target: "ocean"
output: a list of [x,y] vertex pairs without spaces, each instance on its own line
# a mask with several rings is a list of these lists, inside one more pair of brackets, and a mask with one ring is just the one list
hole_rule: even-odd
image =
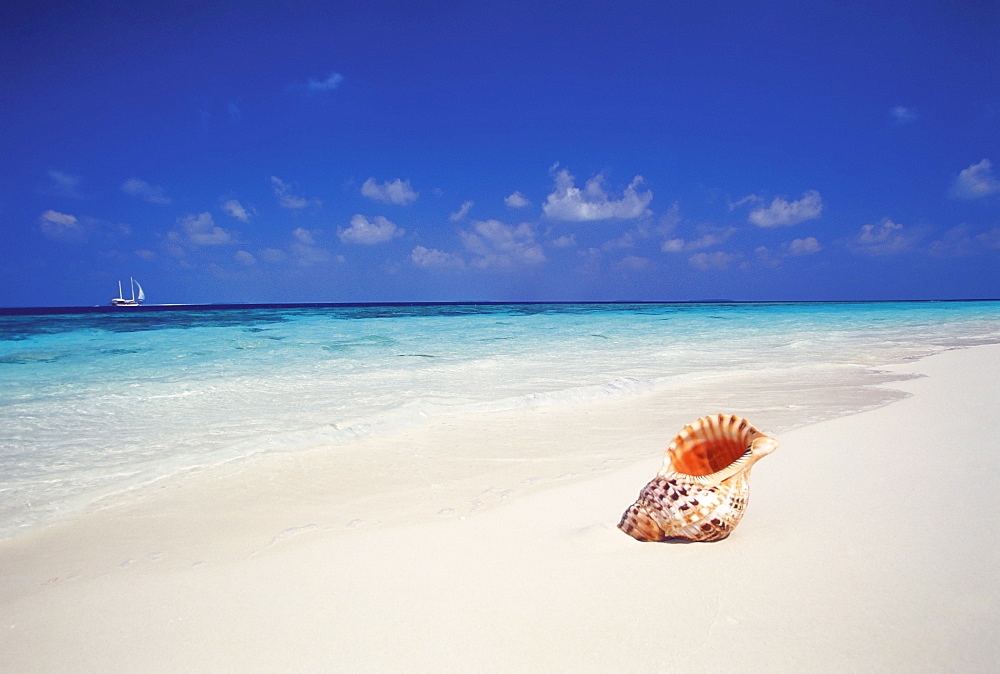
[[[1000,342],[1000,302],[805,303],[495,304],[184,306],[76,310],[0,310],[0,538],[7,538],[100,504],[102,500],[162,480],[268,453],[319,451],[345,454],[377,451],[378,443],[360,441],[411,431],[443,415],[485,415],[502,410],[569,408],[654,396],[709,413],[724,411],[765,419],[775,432],[891,402],[902,394],[880,386],[894,379],[878,368],[946,349]],[[664,429],[665,442],[678,429]]]

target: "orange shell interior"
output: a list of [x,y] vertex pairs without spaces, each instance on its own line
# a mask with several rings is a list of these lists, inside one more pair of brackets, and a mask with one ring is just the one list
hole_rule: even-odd
[[736,418],[741,424],[734,427],[722,428],[723,433],[719,434],[706,427],[696,428],[684,437],[678,437],[670,447],[671,462],[674,471],[693,476],[703,476],[712,474],[730,465],[744,454],[754,439],[761,434],[744,420]]

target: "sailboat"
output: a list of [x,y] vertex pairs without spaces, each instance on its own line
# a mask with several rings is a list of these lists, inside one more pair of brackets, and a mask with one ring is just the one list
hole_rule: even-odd
[[[144,301],[145,297],[144,292],[140,284],[130,276],[131,295],[131,299],[124,298],[121,282],[119,280],[119,296],[111,300],[111,306],[138,306]],[[138,295],[136,295],[136,288],[138,288]]]

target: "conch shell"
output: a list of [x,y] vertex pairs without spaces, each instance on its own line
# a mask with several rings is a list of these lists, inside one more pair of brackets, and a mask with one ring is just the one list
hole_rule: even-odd
[[663,463],[656,477],[643,488],[637,501],[625,511],[618,527],[639,541],[660,541],[668,539],[680,539],[692,541],[716,541],[726,538],[741,520],[748,501],[750,470],[754,463],[777,448],[778,441],[762,433],[741,417],[724,413],[701,418],[688,425],[675,437],[666,450]]

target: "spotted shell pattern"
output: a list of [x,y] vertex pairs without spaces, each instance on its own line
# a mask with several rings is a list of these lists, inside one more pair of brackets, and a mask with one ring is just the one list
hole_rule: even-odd
[[717,414],[699,419],[685,427],[668,446],[659,474],[643,488],[636,502],[627,509],[618,526],[626,533],[640,541],[660,541],[670,539],[697,541],[714,541],[726,538],[740,521],[744,513],[749,497],[749,472],[754,463],[777,448],[778,442],[762,433],[740,416]]

